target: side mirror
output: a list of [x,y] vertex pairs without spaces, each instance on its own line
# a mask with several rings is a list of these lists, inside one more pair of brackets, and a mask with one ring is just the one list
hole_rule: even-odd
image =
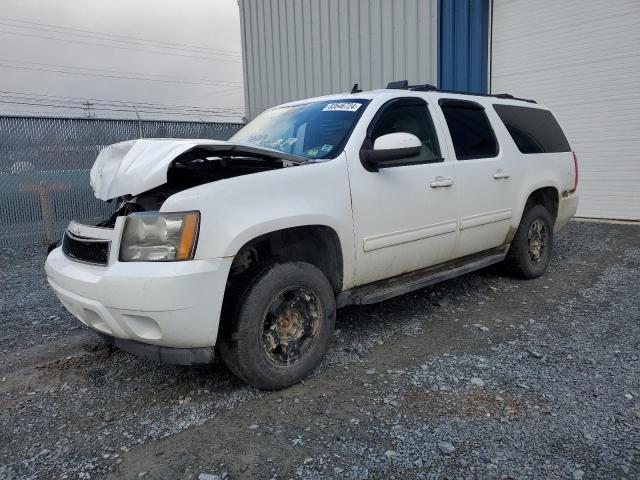
[[365,165],[371,171],[378,171],[378,169],[390,167],[399,164],[399,160],[409,158],[420,154],[422,147],[421,141],[414,134],[400,132],[383,135],[376,139],[372,150],[361,150],[361,159]]

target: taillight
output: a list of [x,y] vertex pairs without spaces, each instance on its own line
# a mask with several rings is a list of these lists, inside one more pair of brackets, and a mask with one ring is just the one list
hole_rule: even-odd
[[579,170],[577,157],[575,152],[572,152],[573,156],[574,164],[574,170],[575,174],[574,185],[572,192],[575,192],[577,189],[579,177]]

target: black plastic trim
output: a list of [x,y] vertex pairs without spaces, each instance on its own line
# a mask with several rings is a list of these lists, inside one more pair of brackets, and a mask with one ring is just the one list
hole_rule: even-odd
[[409,87],[408,80],[401,80],[397,81],[393,81],[388,83],[386,88],[389,89],[408,89]]
[[406,166],[427,164],[440,163],[444,162],[444,158],[440,157],[438,158],[430,159],[414,161],[404,161],[404,159],[398,159],[382,163],[377,165],[377,168],[380,169]]
[[123,339],[100,333],[104,341],[117,348],[140,357],[150,360],[173,365],[200,365],[212,363],[215,357],[215,347],[179,348],[165,347],[136,341],[127,339]]
[[337,309],[350,305],[362,305],[376,303],[454,278],[490,265],[503,261],[509,248],[509,243],[500,247],[487,250],[439,264],[356,287],[342,292],[336,298]]
[[526,102],[529,103],[537,103],[535,100],[516,97],[510,94],[506,93],[492,94],[453,90],[440,89],[433,85],[429,84],[413,85],[409,85],[407,80],[397,81],[389,82],[386,88],[389,89],[402,89],[412,91],[430,91],[453,94],[476,96],[499,98],[500,99],[508,99]]
[[[90,238],[77,236],[66,230],[63,234],[61,245],[63,254],[68,258],[73,261],[86,264],[100,266],[108,266],[111,250],[111,241],[109,240]],[[89,256],[77,256],[77,248],[89,249],[89,245],[93,245],[95,249],[105,250],[103,251],[95,251],[93,257]]]
[[464,108],[469,109],[481,110],[486,111],[485,107],[478,103],[470,100],[466,100],[449,98],[440,98],[437,103],[442,107]]

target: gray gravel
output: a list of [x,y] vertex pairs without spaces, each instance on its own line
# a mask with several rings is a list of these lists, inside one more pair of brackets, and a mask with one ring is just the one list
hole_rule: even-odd
[[76,322],[71,321],[68,313],[54,297],[48,287],[44,270],[45,251],[43,247],[30,246],[23,249],[11,248],[0,248],[0,283],[2,290],[0,301],[1,324],[0,335],[0,353],[21,349],[65,337],[70,333],[82,331],[82,327]]
[[61,308],[44,282],[43,255],[39,250],[0,250],[2,295],[0,309],[0,478],[227,478],[302,478],[306,479],[413,478],[640,478],[640,226],[573,223],[557,239],[555,256],[547,275],[534,281],[513,280],[494,267],[377,305],[340,310],[333,346],[321,368],[303,383],[281,392],[263,392],[241,385],[221,364],[205,368],[183,368],[154,364],[106,347]]

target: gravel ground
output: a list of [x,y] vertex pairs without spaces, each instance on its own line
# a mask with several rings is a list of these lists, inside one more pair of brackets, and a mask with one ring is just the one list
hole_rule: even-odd
[[108,348],[63,310],[45,283],[41,250],[0,250],[0,283],[3,287],[0,313],[0,479],[105,478],[297,479],[546,478],[640,478],[640,226],[572,222],[556,241],[556,252],[547,276],[531,281],[514,280],[494,267],[376,305],[340,310],[333,347],[319,370],[305,382],[283,391],[267,393],[242,385],[219,363],[206,368],[182,368],[151,363]]

